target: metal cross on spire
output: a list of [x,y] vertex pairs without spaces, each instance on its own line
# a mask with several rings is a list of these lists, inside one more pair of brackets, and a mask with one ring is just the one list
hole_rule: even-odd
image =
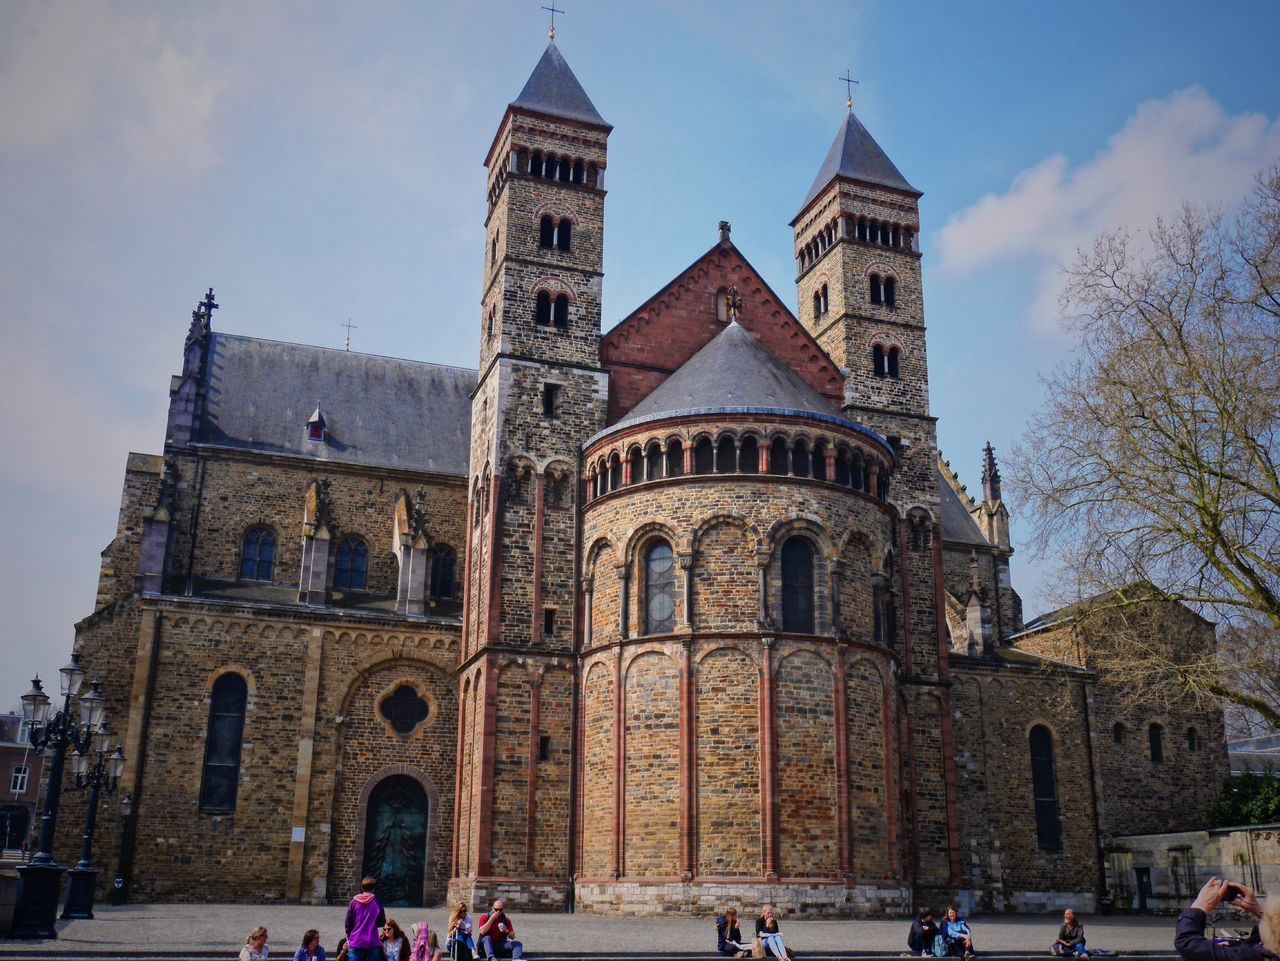
[[338,326],[345,327],[347,331],[345,340],[344,349],[348,351],[350,350],[350,331],[353,329],[358,329],[358,325],[351,324],[349,317],[347,322]]
[[550,12],[550,19],[549,40],[554,41],[556,36],[555,25],[555,15],[558,13],[562,14],[566,12],[559,9],[554,6],[554,0],[551,6],[543,6],[540,8]]
[[212,311],[219,308],[219,305],[215,302],[212,288],[210,286],[200,306],[202,307],[206,317],[211,319]]
[[845,77],[836,78],[847,85],[847,108],[851,110],[853,105],[852,96],[852,85],[860,83],[860,81],[850,78],[851,70],[847,68]]

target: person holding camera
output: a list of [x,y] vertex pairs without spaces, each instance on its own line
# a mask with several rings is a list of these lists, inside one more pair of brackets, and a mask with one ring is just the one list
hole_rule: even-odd
[[[1271,898],[1265,911],[1259,904],[1253,892],[1241,883],[1210,877],[1189,907],[1179,916],[1174,945],[1183,961],[1260,961],[1280,957],[1280,898]],[[1251,915],[1259,921],[1247,939],[1233,943],[1220,943],[1204,935],[1208,913],[1214,911],[1224,902]]]
[[522,943],[514,938],[514,924],[506,914],[504,900],[498,899],[493,902],[491,912],[480,916],[477,932],[480,937],[483,956],[491,961],[496,957],[511,958],[515,961],[522,959]]

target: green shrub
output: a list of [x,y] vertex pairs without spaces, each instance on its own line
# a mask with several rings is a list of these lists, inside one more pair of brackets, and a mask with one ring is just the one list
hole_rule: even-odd
[[1212,827],[1261,824],[1280,822],[1280,776],[1254,772],[1246,769],[1244,773],[1225,778],[1217,798],[1206,813]]

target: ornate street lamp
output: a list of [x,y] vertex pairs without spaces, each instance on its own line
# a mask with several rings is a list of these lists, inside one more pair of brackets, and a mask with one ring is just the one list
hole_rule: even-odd
[[[82,718],[99,718],[98,726],[91,728],[87,746],[72,758],[76,791],[90,791],[86,814],[80,861],[71,869],[62,919],[92,919],[98,869],[91,866],[92,845],[100,793],[114,795],[125,766],[125,758],[119,744],[110,755],[110,734],[101,719],[104,713],[101,709],[102,699],[95,680],[92,692],[81,699]],[[92,702],[86,709],[85,702]]]
[[54,861],[52,849],[62,785],[67,747],[81,754],[89,748],[92,727],[80,725],[96,718],[99,727],[105,712],[103,700],[95,682],[93,691],[81,699],[79,720],[72,712],[72,701],[77,698],[85,675],[77,654],[73,654],[70,662],[60,669],[60,689],[64,700],[62,708],[50,719],[50,697],[44,693],[39,677],[33,680],[31,690],[21,697],[23,716],[30,729],[29,739],[34,751],[43,755],[48,747],[52,749],[37,852],[29,863],[18,867],[19,885],[13,932],[14,938],[56,938],[55,925],[63,868]]

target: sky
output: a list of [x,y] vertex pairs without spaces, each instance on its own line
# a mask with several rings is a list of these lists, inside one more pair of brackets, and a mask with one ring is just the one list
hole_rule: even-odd
[[[70,652],[74,623],[92,611],[101,550],[113,539],[127,452],[161,452],[169,386],[194,304],[210,285],[218,297],[217,330],[340,347],[350,320],[353,349],[473,367],[478,355],[485,196],[483,158],[499,122],[546,46],[543,2],[195,3],[7,0],[0,8],[0,545],[0,708],[15,704],[34,671],[49,678]],[[791,2],[560,2],[557,45],[610,124],[603,323],[609,328],[716,242],[718,221],[732,221],[734,241],[778,292],[795,292],[790,223],[845,116],[844,70],[853,70],[855,111],[903,173],[920,191],[932,407],[944,456],[976,491],[983,443],[1007,452],[1042,397],[1039,378],[1071,351],[1057,314],[1061,267],[1103,229],[1140,230],[1185,201],[1231,210],[1280,151],[1280,5],[1266,2]],[[1018,552],[1012,571],[1029,615],[1041,610],[1053,563]],[[1026,528],[1013,514],[1014,546]]]

